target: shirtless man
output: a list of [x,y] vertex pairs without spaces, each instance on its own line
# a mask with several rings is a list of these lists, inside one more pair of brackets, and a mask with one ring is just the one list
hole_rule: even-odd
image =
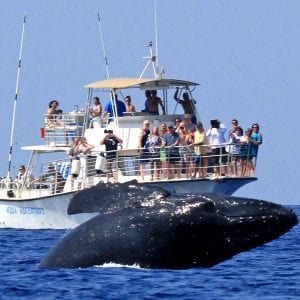
[[157,91],[155,90],[151,90],[153,91],[146,90],[145,94],[147,99],[146,98],[145,107],[145,111],[149,113],[149,114],[158,115],[159,113],[159,109],[158,105],[160,105],[162,110],[163,114],[165,114],[165,109],[162,103],[162,102],[161,98],[157,97]]
[[125,102],[126,112],[135,112],[135,107],[131,102],[131,98],[130,96],[126,96],[125,98]]
[[174,95],[174,99],[175,99],[177,103],[181,104],[183,108],[185,114],[188,114],[195,115],[195,108],[196,102],[194,99],[190,99],[189,96],[190,95],[186,92],[185,91],[182,95],[183,99],[179,99],[178,96],[179,88],[177,87]]

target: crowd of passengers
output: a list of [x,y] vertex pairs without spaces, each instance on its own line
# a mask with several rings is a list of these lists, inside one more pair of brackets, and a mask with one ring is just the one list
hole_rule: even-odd
[[[196,101],[190,97],[188,92],[181,93],[182,89],[177,88],[174,97],[175,101],[182,106],[185,114],[183,120],[176,118],[173,124],[161,123],[159,127],[150,128],[150,122],[145,120],[138,139],[140,169],[140,180],[145,180],[145,169],[150,164],[152,180],[167,178],[202,178],[209,176],[216,178],[222,176],[250,176],[254,173],[258,149],[262,141],[262,136],[259,132],[259,125],[255,123],[243,133],[243,129],[239,126],[237,118],[232,120],[232,126],[228,133],[225,125],[218,120],[211,120],[209,131],[205,131],[202,124],[197,122],[195,109]],[[103,110],[99,97],[93,97],[93,106],[89,109],[90,117],[90,127],[103,127],[104,120],[113,121],[114,109],[112,101],[107,102]],[[159,115],[159,107],[164,115],[165,108],[156,90],[145,90],[145,113]],[[111,162],[116,160],[114,152],[122,141],[110,131],[101,142],[106,147],[107,165],[107,170],[116,169]],[[115,101],[118,116],[123,116],[124,112],[135,112],[135,107],[131,102],[131,97],[126,95],[124,103],[115,94],[111,96]],[[53,99],[49,104],[48,115],[59,113],[58,107],[59,103]],[[76,148],[77,140],[72,147]],[[107,177],[111,176],[115,178],[116,176],[112,174]]]
[[[131,98],[129,95],[124,98],[124,102],[118,99],[118,94],[111,94],[111,100],[107,102],[103,109],[100,98],[98,97],[94,97],[92,106],[89,108],[90,122],[90,127],[99,128],[103,127],[105,122],[111,122],[114,118],[114,109],[116,109],[117,116],[121,117],[127,112],[135,113],[136,111],[135,107],[132,103]],[[153,115],[158,115],[160,109],[162,114],[165,114],[165,108],[162,101],[160,97],[157,96],[157,90],[145,90],[145,100],[143,112]],[[190,114],[194,116],[196,115],[195,107],[196,101],[190,97],[188,92],[182,92],[182,99],[180,98],[182,89],[176,88],[176,91],[174,95],[174,99],[178,104],[182,105],[185,114]],[[59,105],[58,100],[51,100],[47,111],[50,127],[60,126],[63,125],[56,116],[62,113],[62,110],[58,109]],[[113,98],[116,105],[114,107],[112,100]]]
[[243,133],[243,129],[239,126],[237,118],[232,120],[232,126],[228,133],[225,125],[218,120],[211,120],[210,128],[205,131],[201,122],[193,124],[191,115],[185,115],[183,120],[176,118],[172,124],[161,123],[159,127],[150,128],[150,122],[145,120],[138,139],[140,168],[140,176],[141,180],[145,180],[145,166],[151,163],[151,180],[179,178],[185,177],[189,179],[194,178],[204,178],[208,176],[215,178],[222,176],[251,176],[254,172],[258,152],[258,148],[262,143],[262,136],[259,130],[259,125],[255,123]]

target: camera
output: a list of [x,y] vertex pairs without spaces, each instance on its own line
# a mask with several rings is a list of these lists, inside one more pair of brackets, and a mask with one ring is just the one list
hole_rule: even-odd
[[113,130],[109,130],[105,129],[104,132],[106,134],[112,134],[113,132]]
[[220,128],[220,121],[216,119],[212,120],[210,122],[212,128]]

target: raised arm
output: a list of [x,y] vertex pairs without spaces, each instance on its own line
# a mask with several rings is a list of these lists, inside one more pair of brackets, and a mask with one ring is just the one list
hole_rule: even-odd
[[176,89],[174,96],[174,98],[178,103],[179,98],[178,100],[178,95],[179,89],[177,86]]

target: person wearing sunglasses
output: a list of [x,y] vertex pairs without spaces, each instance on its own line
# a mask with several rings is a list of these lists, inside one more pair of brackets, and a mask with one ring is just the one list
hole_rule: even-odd
[[258,123],[254,123],[251,127],[252,130],[250,138],[250,145],[251,143],[250,150],[250,157],[253,158],[254,158],[253,167],[253,172],[255,171],[256,161],[257,161],[258,149],[261,144],[262,144],[263,140],[262,134],[259,131],[259,125]]
[[237,119],[232,119],[231,122],[232,126],[228,133],[229,137],[234,133],[235,133],[235,130],[238,126],[241,130],[241,134],[243,135],[243,130],[239,125],[239,123]]

